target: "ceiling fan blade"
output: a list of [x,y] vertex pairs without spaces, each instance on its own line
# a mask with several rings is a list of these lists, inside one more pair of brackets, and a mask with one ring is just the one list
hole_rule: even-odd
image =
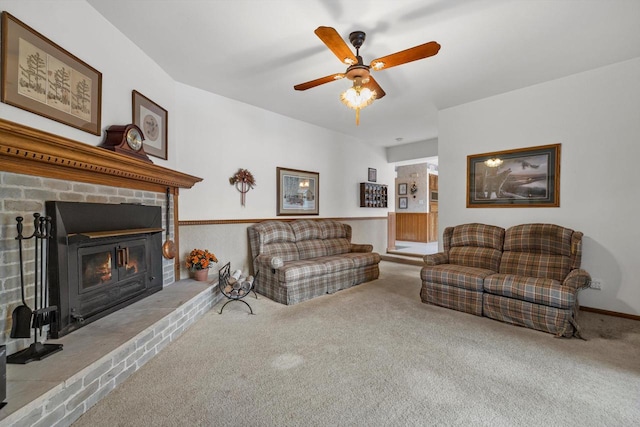
[[303,91],[317,86],[337,80],[344,78],[346,76],[342,73],[339,73],[327,76],[307,82],[296,85],[294,87],[295,90]]
[[434,41],[417,46],[376,59],[371,62],[371,69],[376,70],[382,70],[414,61],[426,58],[437,54],[441,46],[437,42]]
[[349,61],[345,62],[345,58],[353,62],[350,63],[357,63],[357,59],[343,39],[333,27],[329,27],[319,26],[314,32],[337,57],[341,62],[349,64]]
[[380,99],[386,95],[385,91],[381,88],[377,81],[371,76],[369,76],[369,82],[363,85],[363,86],[368,88],[373,91],[375,90],[376,94],[376,99]]

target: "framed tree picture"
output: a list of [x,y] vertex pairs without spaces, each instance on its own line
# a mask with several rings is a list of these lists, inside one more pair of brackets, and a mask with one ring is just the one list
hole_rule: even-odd
[[168,139],[168,111],[146,97],[137,91],[133,89],[132,96],[133,123],[137,125],[143,132],[144,136],[144,149],[147,154],[166,160],[168,157],[167,153]]
[[467,207],[471,208],[482,207],[560,207],[560,144],[548,145],[473,155],[467,156]]
[[288,169],[277,167],[277,215],[319,215],[319,173],[292,169]]
[[102,74],[95,69],[25,24],[7,12],[2,12],[2,102],[96,135],[101,135],[101,106]]

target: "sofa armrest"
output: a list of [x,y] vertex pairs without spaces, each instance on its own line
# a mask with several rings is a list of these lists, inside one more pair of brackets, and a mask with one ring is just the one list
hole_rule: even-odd
[[257,265],[263,265],[267,266],[272,269],[277,269],[283,266],[283,262],[282,258],[275,256],[261,254],[256,257]]
[[589,287],[589,283],[591,279],[591,277],[588,272],[583,269],[574,269],[568,274],[562,284],[563,286],[567,286],[577,290],[584,288]]
[[446,264],[449,262],[448,255],[443,252],[437,252],[439,253],[425,255],[423,258],[424,261],[427,266],[433,266],[441,264]]
[[350,248],[350,252],[361,252],[365,253],[372,252],[374,247],[370,244],[354,244],[352,243]]

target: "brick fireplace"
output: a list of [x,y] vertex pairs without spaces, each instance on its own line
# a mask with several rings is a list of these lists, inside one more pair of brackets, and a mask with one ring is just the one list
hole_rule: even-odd
[[[0,330],[9,355],[30,345],[32,339],[10,339],[11,314],[15,307],[21,304],[18,250],[16,239],[16,216],[30,217],[34,213],[46,214],[45,201],[143,205],[158,208],[162,216],[160,228],[169,227],[170,237],[178,244],[177,217],[178,189],[191,187],[201,179],[99,148],[0,119],[0,221],[0,246],[2,253],[0,264],[0,313]],[[161,286],[173,283],[179,270],[180,259],[170,260],[161,258]],[[25,274],[30,271],[28,267],[34,260],[28,256],[31,252],[28,240],[25,244],[26,263]],[[165,218],[165,205],[167,188],[171,196],[169,219]],[[27,303],[33,303],[33,286],[27,286]],[[26,274],[26,284],[33,283],[33,278]],[[25,234],[30,234],[29,224],[25,224]],[[158,234],[156,238],[162,239],[165,234]]]

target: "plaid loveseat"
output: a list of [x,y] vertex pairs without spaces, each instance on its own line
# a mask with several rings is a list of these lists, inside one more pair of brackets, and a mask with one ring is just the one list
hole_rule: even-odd
[[589,274],[581,268],[582,240],[583,233],[552,224],[521,224],[505,230],[499,227],[482,224],[466,224],[446,228],[443,235],[443,252],[423,257],[426,265],[421,270],[422,287],[421,292],[422,301],[478,315],[563,336],[580,335],[576,321],[579,289],[587,287],[590,280]]
[[254,273],[256,277],[256,291],[277,302],[290,305],[378,278],[380,257],[378,253],[374,253],[371,244],[351,244],[351,226],[332,220],[295,220],[290,222],[269,220],[249,226],[248,230]]

